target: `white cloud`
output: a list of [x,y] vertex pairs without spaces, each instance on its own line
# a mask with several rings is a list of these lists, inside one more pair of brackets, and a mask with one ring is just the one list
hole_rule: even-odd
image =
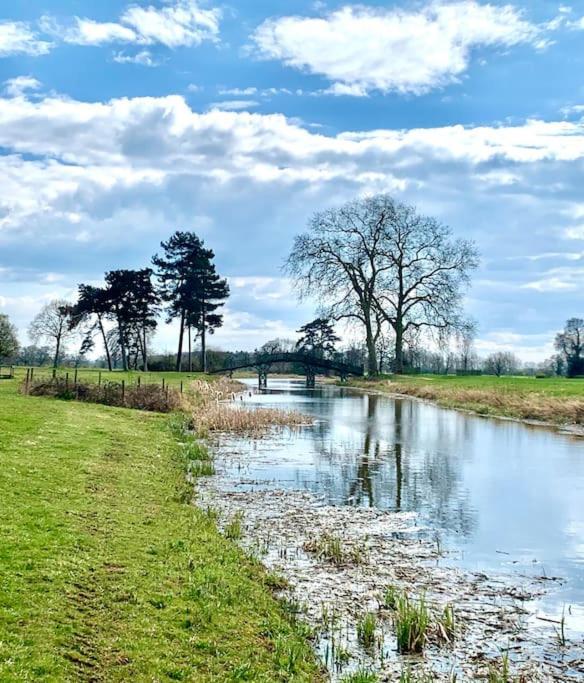
[[259,106],[259,102],[255,100],[246,99],[244,100],[228,100],[219,102],[211,103],[209,106],[210,109],[214,109],[228,111],[238,111],[245,110]]
[[248,87],[244,88],[220,88],[218,92],[221,95],[245,97],[250,96],[256,95],[258,93],[258,89],[255,87]]
[[[294,236],[314,211],[369,192],[388,191],[452,225],[457,233],[476,239],[485,257],[483,269],[475,278],[469,313],[480,317],[482,330],[507,327],[529,331],[556,329],[578,309],[583,283],[577,274],[580,262],[562,260],[575,271],[552,269],[544,258],[510,260],[526,254],[525,241],[529,235],[529,255],[561,255],[557,242],[582,226],[581,167],[584,160],[584,122],[529,121],[516,126],[480,127],[449,126],[438,128],[352,132],[330,135],[312,131],[284,115],[220,110],[194,111],[181,96],[114,99],[108,102],[84,102],[42,94],[33,97],[0,98],[0,144],[7,152],[0,157],[0,237],[2,241],[0,264],[24,272],[30,267],[64,274],[63,286],[72,289],[83,278],[99,278],[107,267],[132,267],[147,262],[159,243],[176,225],[199,232],[217,252],[221,272],[239,274],[231,280],[235,310],[295,328],[313,313],[303,308],[300,314],[277,272]],[[285,332],[253,323],[255,340]],[[513,182],[485,182],[495,174],[513,174]],[[547,306],[538,304],[545,290]]]
[[175,0],[172,4],[162,7],[130,5],[121,15],[118,22],[100,22],[87,18],[76,17],[73,26],[62,28],[50,17],[44,17],[41,24],[45,31],[62,37],[66,42],[81,45],[101,45],[109,43],[130,43],[144,45],[160,44],[170,48],[199,45],[204,41],[218,41],[221,12],[218,8],[202,9],[196,0]]
[[20,76],[7,80],[5,83],[5,92],[10,97],[21,97],[28,91],[33,90],[37,90],[41,87],[41,83],[35,78],[31,76]]
[[52,47],[51,43],[40,39],[37,33],[31,29],[30,25],[24,22],[0,21],[0,57],[16,55],[22,55],[39,56],[48,53]]
[[456,81],[468,68],[473,50],[486,47],[505,48],[527,43],[538,49],[546,47],[545,28],[530,23],[519,10],[510,5],[481,4],[476,0],[460,0],[452,2],[432,2],[418,9],[383,8],[362,6],[346,6],[322,17],[290,16],[266,20],[255,31],[252,38],[261,57],[282,60],[286,65],[324,76],[333,82],[331,94],[351,94],[360,96],[372,90],[420,94]]
[[113,59],[115,62],[125,64],[133,64],[150,67],[158,66],[159,63],[154,59],[151,53],[147,50],[143,50],[133,55],[128,55],[122,52],[114,53]]

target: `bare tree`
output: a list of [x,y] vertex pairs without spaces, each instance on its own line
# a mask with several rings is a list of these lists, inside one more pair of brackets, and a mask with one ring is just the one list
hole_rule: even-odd
[[391,207],[388,220],[384,220],[379,248],[382,256],[379,281],[374,294],[375,307],[381,318],[389,323],[395,334],[395,372],[402,373],[404,367],[403,356],[404,336],[410,328],[419,330],[428,329],[443,333],[461,327],[462,293],[470,278],[470,272],[478,266],[478,253],[473,243],[463,239],[453,239],[451,229],[432,218],[421,215],[413,207],[396,202],[385,196],[384,204]]
[[463,372],[467,372],[472,369],[475,362],[476,356],[474,348],[474,343],[477,331],[477,325],[476,321],[470,319],[463,322],[459,329],[456,332],[456,341],[458,349],[460,368]]
[[75,331],[70,327],[71,319],[72,309],[69,303],[64,300],[53,300],[44,306],[31,323],[29,329],[29,336],[34,343],[44,340],[52,346],[54,351],[53,360],[53,367],[56,368],[61,354],[64,350],[66,343],[76,335]]
[[293,249],[286,263],[286,270],[293,277],[301,298],[318,297],[325,315],[337,320],[345,318],[358,321],[363,327],[368,351],[368,372],[375,375],[378,370],[376,346],[383,322],[389,324],[395,335],[395,372],[402,373],[404,365],[403,351],[405,338],[411,329],[453,330],[461,324],[461,304],[463,287],[469,282],[469,273],[478,265],[478,254],[472,242],[452,238],[450,229],[431,218],[418,214],[414,208],[394,201],[389,195],[382,194],[349,203],[339,208],[318,213],[311,219],[308,230],[295,238]]
[[364,328],[368,357],[368,374],[375,375],[378,371],[376,344],[381,328],[381,320],[375,305],[375,298],[383,269],[389,266],[383,266],[381,249],[385,226],[392,210],[392,201],[385,194],[351,202],[341,207],[316,213],[310,221],[307,231],[295,237],[292,251],[285,265],[285,270],[293,279],[300,298],[319,298],[322,316],[338,321],[343,319],[355,321]]
[[485,358],[484,367],[487,373],[496,375],[498,378],[502,375],[515,373],[520,367],[521,363],[513,353],[509,352],[496,352]]

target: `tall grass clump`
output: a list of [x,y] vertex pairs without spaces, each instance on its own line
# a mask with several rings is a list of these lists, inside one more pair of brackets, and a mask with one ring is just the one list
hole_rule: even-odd
[[315,555],[317,558],[338,566],[348,564],[358,564],[362,562],[364,558],[364,554],[361,548],[353,546],[347,546],[340,537],[329,533],[325,533],[319,537],[311,539],[304,543],[303,549],[308,552]]
[[242,536],[243,532],[243,528],[242,524],[243,520],[243,513],[238,511],[225,526],[224,533],[227,538],[231,540],[240,540]]
[[377,683],[378,679],[377,675],[373,672],[367,669],[360,668],[360,669],[343,677],[341,683]]
[[418,601],[411,601],[407,594],[404,594],[399,596],[396,602],[396,609],[394,619],[398,651],[401,653],[419,653],[423,652],[426,644],[430,625],[430,614],[423,595]]
[[357,638],[359,642],[364,648],[369,649],[373,647],[376,639],[375,634],[377,623],[375,614],[369,612],[362,617],[357,623]]

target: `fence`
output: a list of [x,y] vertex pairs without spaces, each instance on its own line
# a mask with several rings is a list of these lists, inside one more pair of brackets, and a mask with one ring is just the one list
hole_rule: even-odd
[[14,367],[12,366],[1,366],[0,364],[0,380],[3,379],[13,379],[14,377]]
[[100,371],[96,376],[80,379],[78,370],[58,374],[55,370],[48,373],[32,368],[28,368],[22,384],[22,392],[27,395],[40,396],[50,396],[64,399],[98,403],[113,406],[126,407],[159,412],[168,412],[179,407],[181,403],[181,395],[185,391],[182,379],[177,387],[170,387],[165,377],[159,382],[143,382],[140,375],[133,381],[124,378],[119,381],[104,380]]

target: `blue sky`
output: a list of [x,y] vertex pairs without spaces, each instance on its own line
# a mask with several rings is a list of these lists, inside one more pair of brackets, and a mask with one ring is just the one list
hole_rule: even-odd
[[[177,228],[197,230],[216,251],[219,270],[231,278],[233,294],[217,345],[251,348],[274,336],[288,336],[315,311],[310,301],[299,307],[279,269],[295,235],[313,211],[371,192],[387,191],[448,223],[456,234],[476,240],[483,258],[466,306],[480,325],[479,350],[513,349],[528,361],[549,356],[554,333],[569,316],[583,315],[584,257],[584,8],[581,3],[445,1],[343,3],[329,2],[240,2],[234,5],[191,0],[145,1],[31,0],[0,9],[0,308],[16,321],[24,337],[29,320],[47,299],[72,295],[78,282],[99,280],[105,269],[144,265],[162,240]],[[161,348],[173,344],[173,330],[161,330],[157,343]]]

